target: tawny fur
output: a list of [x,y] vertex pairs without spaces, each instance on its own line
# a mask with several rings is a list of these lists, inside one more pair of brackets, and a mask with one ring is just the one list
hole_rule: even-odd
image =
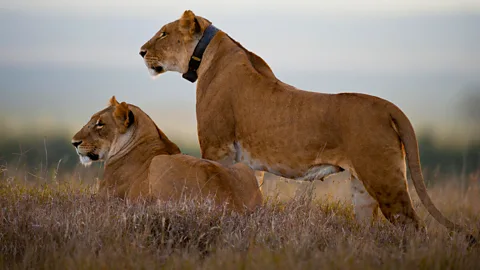
[[[302,178],[313,168],[327,165],[347,170],[362,183],[369,195],[377,201],[384,216],[394,224],[422,226],[413,207],[407,187],[405,157],[407,160],[414,184],[421,200],[431,214],[441,223],[451,230],[461,230],[460,226],[454,224],[443,216],[434,205],[427,193],[422,174],[416,137],[411,123],[399,108],[387,101],[373,96],[352,93],[324,94],[300,90],[277,79],[268,65],[258,56],[247,50],[221,30],[212,39],[205,52],[198,73],[196,108],[199,140],[203,158],[219,161],[224,164],[243,162],[255,169],[267,171],[289,178]],[[184,73],[188,70],[188,62],[196,45],[210,22],[186,10],[181,18],[162,27],[160,31],[141,48],[147,68]],[[160,33],[166,35],[161,39],[157,38]],[[368,204],[377,207],[373,202]]]
[[73,142],[81,142],[77,150],[82,157],[98,155],[98,160],[105,160],[104,178],[100,183],[99,193],[103,195],[107,194],[133,200],[140,198],[167,200],[175,200],[204,197],[212,197],[217,204],[222,205],[228,202],[228,207],[238,211],[251,210],[262,204],[262,199],[253,170],[243,164],[237,164],[230,166],[224,166],[216,162],[197,158],[181,154],[179,148],[172,142],[168,138],[140,108],[123,102],[119,104],[114,97],[110,101],[109,107],[93,115],[91,119],[73,138]]

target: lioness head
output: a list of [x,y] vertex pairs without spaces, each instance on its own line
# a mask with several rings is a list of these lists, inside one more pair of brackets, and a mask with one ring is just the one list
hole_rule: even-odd
[[109,107],[101,111],[94,114],[89,121],[72,139],[72,143],[76,150],[82,164],[89,165],[95,161],[103,161],[107,160],[112,151],[115,142],[123,135],[128,136],[128,132],[134,123],[134,115],[125,102],[119,103],[114,96],[110,99]]
[[196,16],[192,11],[188,10],[183,13],[181,18],[165,25],[147,42],[140,48],[140,54],[143,58],[152,76],[156,76],[167,71],[176,71],[182,73],[188,72],[189,60],[198,42],[202,36],[204,31],[211,23],[202,17]]

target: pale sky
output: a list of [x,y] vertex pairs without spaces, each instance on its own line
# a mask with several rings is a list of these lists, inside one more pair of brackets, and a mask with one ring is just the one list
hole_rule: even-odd
[[125,10],[143,13],[155,13],[155,9],[164,8],[171,10],[176,10],[189,9],[201,11],[216,9],[222,9],[226,12],[242,10],[258,9],[282,11],[305,11],[327,13],[341,13],[345,12],[358,13],[376,13],[391,12],[395,13],[410,12],[429,12],[469,10],[476,9],[480,9],[480,3],[476,0],[400,0],[395,1],[379,0],[338,0],[334,1],[304,0],[297,1],[287,0],[247,0],[239,1],[209,0],[197,1],[199,0],[176,1],[140,0],[131,1],[117,0],[84,0],[80,1],[62,0],[2,0],[0,7],[20,9],[34,9],[47,10],[51,9],[60,10],[95,10],[99,11],[120,10]]
[[296,1],[269,0],[265,1],[176,1],[140,0],[136,1],[96,0],[76,1],[0,0],[0,118],[0,128],[5,127],[11,130],[21,130],[33,122],[41,133],[64,128],[74,132],[95,112],[103,108],[111,95],[117,95],[119,99],[138,105],[151,115],[166,133],[184,140],[196,140],[195,99],[195,85],[183,80],[180,74],[165,74],[154,80],[150,78],[142,60],[138,55],[139,48],[164,24],[177,19],[186,8],[207,18],[247,48],[266,60],[281,80],[306,90],[331,93],[351,91],[376,95],[392,101],[404,110],[417,128],[429,127],[437,133],[462,136],[468,133],[468,126],[458,112],[461,101],[468,89],[480,89],[480,1],[368,1]]

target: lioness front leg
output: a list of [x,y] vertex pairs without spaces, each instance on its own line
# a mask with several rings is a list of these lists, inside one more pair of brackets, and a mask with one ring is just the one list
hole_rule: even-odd
[[[203,151],[202,152],[202,158],[212,160],[220,163],[225,166],[233,165],[237,162],[239,162],[236,158],[236,150],[233,143],[219,148],[210,147]],[[263,193],[262,187],[264,183],[264,171],[255,171],[255,175],[257,179],[257,182],[261,192]]]
[[225,166],[233,165],[235,162],[235,149],[231,143],[230,145],[226,145],[222,147],[209,147],[204,150],[202,150],[202,158],[218,162]]

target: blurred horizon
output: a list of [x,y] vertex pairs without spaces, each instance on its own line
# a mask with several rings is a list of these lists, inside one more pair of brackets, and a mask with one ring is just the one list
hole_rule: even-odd
[[143,109],[173,141],[197,147],[195,108],[195,85],[186,81],[177,73],[167,73],[152,81],[138,53],[139,48],[164,24],[179,18],[185,9],[191,9],[198,15],[207,18],[247,48],[262,57],[271,67],[280,80],[305,90],[328,93],[357,92],[375,95],[387,99],[400,107],[412,121],[418,134],[430,134],[442,145],[466,145],[480,138],[479,122],[475,115],[468,115],[466,104],[480,96],[480,5],[477,1],[367,1],[361,5],[347,0],[333,2],[302,1],[246,1],[234,3],[219,1],[192,1],[165,3],[149,0],[131,2],[115,1],[72,1],[50,0],[40,2],[31,0],[13,1],[0,2],[0,122],[1,138],[66,134],[71,136],[85,124],[91,115],[105,107],[110,97],[115,94],[119,100],[134,104]]

